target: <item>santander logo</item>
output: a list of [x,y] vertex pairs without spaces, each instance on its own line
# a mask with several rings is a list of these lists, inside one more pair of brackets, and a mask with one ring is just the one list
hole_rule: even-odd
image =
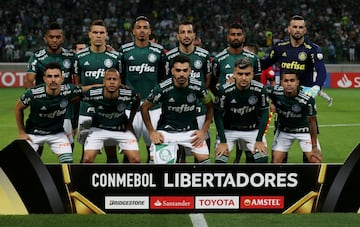
[[345,73],[342,78],[339,80],[337,82],[338,87],[343,88],[348,88],[352,86],[352,81],[350,80],[349,79]]
[[154,196],[150,197],[150,209],[194,209],[194,197],[192,196]]
[[347,73],[339,72],[335,72],[330,74],[330,87],[333,88],[360,88],[360,73],[358,72],[345,72]]

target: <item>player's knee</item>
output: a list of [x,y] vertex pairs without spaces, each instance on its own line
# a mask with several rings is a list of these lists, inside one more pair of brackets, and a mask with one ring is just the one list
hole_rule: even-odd
[[84,153],[84,155],[82,159],[82,163],[93,163],[95,159],[96,155],[93,155],[88,152],[85,150]]
[[272,155],[272,163],[282,163],[284,158],[286,154],[287,153],[281,152],[274,152],[273,150]]
[[127,154],[130,164],[131,163],[140,163],[140,156],[138,151],[129,151],[125,153]]

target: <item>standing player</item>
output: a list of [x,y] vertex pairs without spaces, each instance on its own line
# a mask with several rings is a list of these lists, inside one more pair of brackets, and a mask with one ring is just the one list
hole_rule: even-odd
[[[194,41],[196,36],[192,22],[185,21],[187,22],[182,22],[178,25],[177,38],[179,42],[179,46],[170,50],[167,54],[167,75],[171,76],[170,69],[173,60],[175,56],[182,55],[187,55],[190,59],[191,72],[190,77],[199,80],[206,88],[210,89],[211,72],[211,68],[210,55],[208,51],[200,47],[194,45]],[[206,113],[206,109],[205,105],[201,101],[197,107],[198,121],[199,127],[201,128],[205,120]],[[181,146],[178,155],[178,159],[181,159],[181,162],[185,162],[185,153]],[[207,144],[210,148],[210,137],[208,132],[207,134]]]
[[[48,143],[51,149],[58,157],[60,163],[72,163],[73,161],[71,145],[69,140],[64,131],[63,125],[64,119],[69,103],[73,101],[77,97],[79,101],[83,91],[90,89],[85,87],[81,88],[71,84],[63,84],[64,78],[62,75],[62,68],[59,63],[53,62],[46,65],[44,69],[44,75],[42,79],[43,83],[27,90],[21,97],[16,106],[15,115],[20,139],[25,139],[31,145],[34,150],[37,150],[39,146],[43,146],[44,143]],[[30,113],[25,126],[24,123],[24,109],[30,106]]]
[[[320,88],[324,85],[326,77],[326,70],[322,52],[320,47],[306,38],[305,37],[307,30],[306,23],[303,17],[298,15],[291,17],[287,30],[289,34],[289,39],[281,41],[274,45],[268,56],[264,59],[261,60],[261,65],[263,69],[265,69],[279,61],[280,65],[280,70],[295,70],[299,75],[300,85],[307,87],[319,86]],[[324,91],[317,93],[322,97],[327,100],[329,106],[332,106],[333,99],[327,95]]]
[[[261,66],[265,69],[278,62],[280,63],[280,73],[285,70],[294,70],[297,72],[301,86],[307,87],[306,90],[311,91],[311,87],[317,88],[321,89],[325,82],[326,76],[326,70],[322,52],[320,47],[306,38],[305,37],[307,30],[306,24],[304,18],[298,15],[294,15],[290,20],[287,28],[289,35],[289,39],[281,41],[275,44],[267,57],[261,60]],[[333,99],[324,92],[318,93],[327,100],[330,107],[332,105]],[[307,162],[308,159],[304,156],[304,162]]]
[[[114,68],[119,70],[121,66],[121,58],[119,52],[107,50],[106,43],[106,38],[108,37],[107,30],[103,21],[104,20],[94,20],[91,24],[88,34],[90,41],[90,46],[77,53],[75,57],[75,80],[76,84],[88,85],[95,84],[102,84],[105,72],[107,69]],[[91,117],[94,112],[95,107],[86,102],[82,101],[80,104],[79,120],[78,129],[79,130],[78,137],[79,143],[84,144],[86,138],[91,124]],[[116,150],[116,146],[109,144],[105,144],[105,150],[107,157],[107,163],[116,163],[118,162]]]
[[304,155],[307,158],[308,162],[315,163],[320,163],[322,159],[322,155],[320,151],[320,146],[317,137],[316,112],[315,100],[310,96],[306,95],[303,91],[298,89],[300,82],[296,71],[283,70],[281,81],[281,86],[272,87],[268,88],[269,95],[277,109],[278,117],[278,121],[272,149],[272,163],[282,163],[283,159],[287,157],[287,153],[294,141],[298,140]]
[[[60,64],[62,72],[64,79],[64,84],[71,83],[73,78],[74,68],[74,53],[70,50],[68,50],[62,47],[64,40],[64,36],[63,31],[61,27],[58,23],[51,23],[45,34],[44,39],[47,47],[37,50],[29,59],[26,72],[26,76],[25,87],[30,88],[36,85],[39,85],[43,83],[44,71],[47,64],[52,62],[56,62]],[[71,119],[74,118],[72,104],[68,108],[64,122],[64,128],[67,135],[73,147],[74,147],[74,139],[73,128],[71,123]],[[41,156],[44,147],[40,146],[38,152]]]
[[[173,76],[162,82],[154,88],[142,105],[141,111],[144,122],[149,133],[152,144],[152,152],[154,159],[154,163],[161,163],[160,160],[165,161],[176,160],[177,149],[169,150],[165,150],[158,155],[157,145],[161,144],[165,146],[169,144],[174,144],[181,145],[192,150],[194,156],[199,163],[210,163],[209,150],[205,141],[207,132],[211,123],[213,115],[213,109],[212,102],[213,96],[211,92],[202,85],[201,81],[195,79],[190,77],[191,72],[189,56],[179,55],[173,59],[173,65],[171,71]],[[207,110],[205,122],[201,128],[199,128],[195,112],[196,112],[197,100],[201,100],[206,106]],[[157,104],[161,104],[162,112],[155,131],[149,112],[150,109]]]
[[253,67],[248,59],[240,59],[235,62],[233,75],[234,83],[226,83],[220,86],[216,96],[214,118],[216,125],[219,141],[217,141],[216,156],[215,162],[220,163],[226,163],[235,142],[241,141],[247,146],[247,150],[250,150],[255,162],[267,162],[267,151],[266,142],[264,135],[269,115],[269,108],[268,97],[266,89],[262,84],[257,81],[253,80],[254,76]]
[[[134,20],[132,32],[134,36],[134,41],[121,46],[120,51],[122,55],[122,67],[121,76],[122,82],[132,89],[136,93],[140,93],[141,102],[143,102],[150,92],[152,88],[165,78],[165,56],[164,49],[161,45],[149,41],[149,37],[151,33],[151,29],[149,19],[144,16],[139,16]],[[151,144],[150,138],[143,121],[140,112],[138,112],[134,119],[133,125],[136,136],[138,140],[143,136],[148,152],[148,158],[147,163],[149,160],[149,148]],[[161,112],[158,104],[151,109],[150,114],[153,125],[155,128]],[[128,162],[125,158],[123,162]]]
[[[260,80],[261,70],[260,61],[255,53],[245,50],[243,47],[246,39],[246,35],[242,25],[238,23],[232,23],[228,28],[227,35],[227,39],[229,46],[222,51],[213,58],[212,64],[213,76],[211,82],[212,86],[212,90],[215,94],[217,89],[213,86],[219,87],[232,77],[233,73],[234,67],[236,60],[245,58],[249,59],[253,66],[254,74],[254,79],[258,81]],[[246,156],[246,162],[253,162],[251,151],[247,150],[247,146],[237,143],[237,156],[240,157],[244,149]]]
[[[95,107],[95,112],[92,121],[90,131],[85,143],[85,148],[83,160],[84,163],[93,163],[97,155],[103,146],[105,140],[115,140],[118,144],[122,152],[128,156],[131,163],[136,163],[140,162],[139,150],[137,140],[132,131],[132,121],[139,107],[140,100],[138,95],[134,94],[131,90],[127,89],[121,87],[121,81],[119,72],[116,69],[112,68],[105,71],[104,86],[91,89],[84,96],[83,100],[88,102]],[[131,111],[129,119],[125,112],[127,106],[131,106]]]

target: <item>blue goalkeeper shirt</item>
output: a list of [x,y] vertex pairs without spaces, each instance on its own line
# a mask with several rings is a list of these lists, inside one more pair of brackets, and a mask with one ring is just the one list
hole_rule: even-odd
[[322,87],[324,84],[327,75],[324,61],[322,52],[320,47],[314,43],[306,39],[305,39],[304,43],[298,47],[291,46],[290,40],[284,40],[279,42],[274,45],[269,55],[265,58],[261,60],[261,65],[262,69],[266,69],[279,61],[281,71],[286,69],[293,70],[297,71],[299,75],[300,85],[311,87],[315,85]]

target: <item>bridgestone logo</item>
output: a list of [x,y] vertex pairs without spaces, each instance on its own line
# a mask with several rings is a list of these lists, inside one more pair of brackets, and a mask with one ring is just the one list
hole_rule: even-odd
[[116,196],[106,196],[105,199],[105,209],[149,209],[149,199],[147,196],[141,197],[134,197]]

